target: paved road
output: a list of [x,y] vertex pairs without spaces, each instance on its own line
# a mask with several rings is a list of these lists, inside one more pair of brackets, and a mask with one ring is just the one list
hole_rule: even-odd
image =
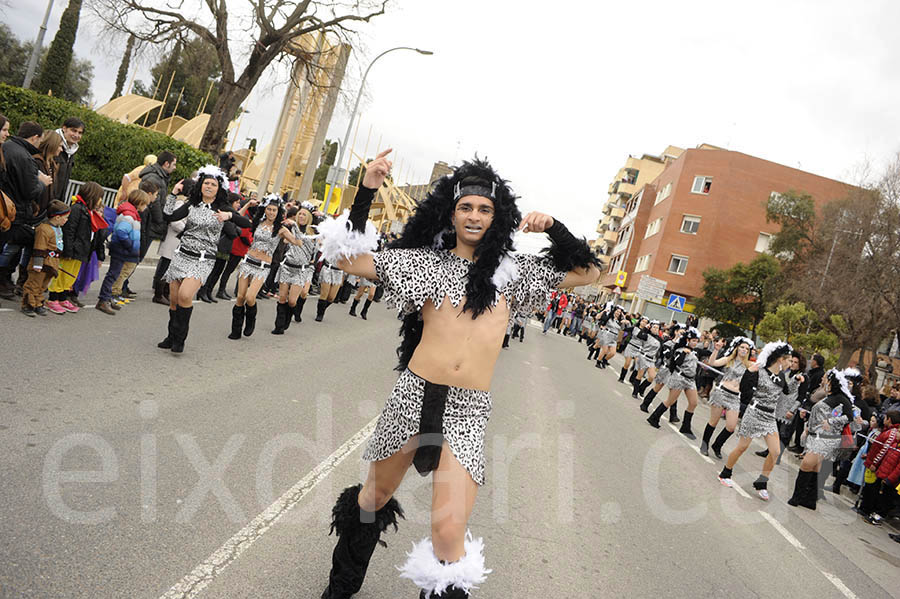
[[[314,300],[307,309],[307,318],[280,337],[270,335],[275,303],[262,300],[257,334],[247,340],[228,341],[229,304],[197,305],[185,353],[179,356],[154,348],[165,332],[165,309],[142,297],[112,318],[91,309],[80,314],[29,319],[14,311],[1,311],[3,380],[0,390],[0,597],[86,597],[318,598],[327,574],[333,538],[327,537],[327,514],[337,492],[362,477],[361,442],[393,384],[397,320],[378,304],[366,322],[346,316],[346,306],[333,306],[322,324],[313,322]],[[900,546],[887,538],[886,531],[866,525],[849,510],[848,500],[831,497],[814,513],[785,506],[797,463],[788,459],[774,478],[770,503],[722,487],[714,477],[721,464],[709,462],[671,428],[650,429],[627,388],[585,360],[584,345],[529,326],[525,342],[503,351],[494,380],[494,412],[487,436],[488,484],[481,490],[471,523],[472,533],[485,538],[488,567],[495,569],[476,596],[491,597],[890,597],[900,589]],[[417,591],[395,571],[412,543],[428,533],[429,484],[412,471],[397,496],[409,517],[374,557],[361,599],[415,597]],[[736,478],[747,491],[762,460],[748,452],[736,470]],[[138,269],[136,289],[149,289],[150,269]],[[699,432],[708,411],[701,405],[693,428]]]

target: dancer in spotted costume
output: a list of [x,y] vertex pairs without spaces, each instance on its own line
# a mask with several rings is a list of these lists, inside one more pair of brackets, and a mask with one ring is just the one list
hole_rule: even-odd
[[230,220],[240,227],[250,226],[250,220],[234,211],[227,199],[225,174],[212,164],[199,169],[197,181],[193,187],[189,199],[178,208],[174,207],[175,195],[170,195],[164,210],[164,220],[169,223],[186,219],[178,250],[174,255],[164,278],[170,285],[170,301],[168,335],[157,346],[178,353],[183,351],[193,307],[193,298],[209,276],[215,261],[218,243],[224,222]]
[[283,334],[289,327],[292,315],[300,323],[301,314],[309,289],[314,268],[313,261],[316,250],[316,242],[311,229],[313,217],[309,209],[301,207],[292,215],[292,219],[286,220],[288,232],[284,236],[288,244],[277,275],[279,287],[276,321],[272,334]]
[[[420,597],[463,598],[486,579],[482,541],[468,534],[467,525],[479,486],[485,483],[483,451],[485,428],[491,412],[490,383],[511,313],[543,309],[553,288],[591,284],[601,274],[589,246],[548,215],[532,213],[522,219],[510,188],[484,160],[468,161],[437,182],[406,225],[400,239],[389,248],[372,254],[377,242],[374,226],[366,222],[372,198],[389,170],[388,149],[367,166],[365,178],[349,213],[319,226],[323,255],[349,274],[381,281],[387,305],[396,307],[402,317],[399,378],[385,406],[363,456],[370,464],[366,484],[345,489],[333,510],[333,529],[339,536],[324,599],[348,598],[360,589],[371,554],[382,533],[403,511],[392,497],[411,464],[424,476],[434,471],[432,502],[432,537],[415,544],[400,572],[420,588]],[[512,234],[517,230],[548,234],[553,243],[544,256],[513,254]]]

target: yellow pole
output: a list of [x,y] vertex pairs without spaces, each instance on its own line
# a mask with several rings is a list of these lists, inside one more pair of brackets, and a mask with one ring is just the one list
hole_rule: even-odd
[[[158,91],[160,82],[161,82],[161,79],[158,79],[156,86],[154,90],[153,95],[151,99],[155,100],[155,96]],[[142,127],[146,127],[146,123],[150,112],[152,112],[152,108],[151,110],[146,113],[145,112],[144,118],[142,123]]]
[[165,108],[172,83],[174,79],[175,69],[173,69],[168,86],[164,95],[163,104],[160,108],[160,110],[157,117],[156,124],[158,124],[162,114]]
[[184,87],[182,87],[180,91],[178,99],[173,109],[173,114],[169,121],[167,126],[166,135],[169,136],[171,131],[172,123],[177,113],[177,109],[180,104],[180,99],[181,101],[183,95]]
[[198,106],[197,112],[195,115],[195,117],[199,115],[203,110],[204,112],[213,84],[211,80],[206,96],[205,97]]

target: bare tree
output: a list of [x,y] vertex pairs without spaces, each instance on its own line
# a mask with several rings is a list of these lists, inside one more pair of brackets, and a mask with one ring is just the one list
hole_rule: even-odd
[[[185,8],[185,0],[89,0],[92,12],[111,28],[133,35],[143,43],[170,44],[194,34],[215,49],[222,75],[218,97],[210,112],[210,119],[200,143],[200,149],[216,154],[223,144],[230,120],[250,93],[267,67],[275,60],[284,55],[291,43],[306,34],[317,32],[333,33],[343,40],[354,36],[353,25],[366,22],[385,13],[389,0],[357,0],[350,2],[339,0],[245,0],[246,16],[232,8],[232,16],[239,21],[239,27],[232,27],[232,35],[239,29],[248,40],[242,51],[232,49],[229,36],[229,11],[224,0],[197,0]],[[307,52],[295,58],[311,68],[317,57]],[[246,63],[239,74],[235,65],[235,57],[246,56]]]

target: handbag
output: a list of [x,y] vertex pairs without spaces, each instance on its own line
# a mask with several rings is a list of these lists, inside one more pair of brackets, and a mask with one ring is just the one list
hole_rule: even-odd
[[0,191],[0,232],[6,232],[11,228],[16,216],[16,209],[15,204],[11,198],[4,192]]
[[841,449],[848,449],[855,448],[855,443],[854,436],[850,428],[849,424],[843,428],[841,440]]
[[877,479],[875,472],[868,469],[866,469],[864,477],[864,482],[868,484],[875,483]]

